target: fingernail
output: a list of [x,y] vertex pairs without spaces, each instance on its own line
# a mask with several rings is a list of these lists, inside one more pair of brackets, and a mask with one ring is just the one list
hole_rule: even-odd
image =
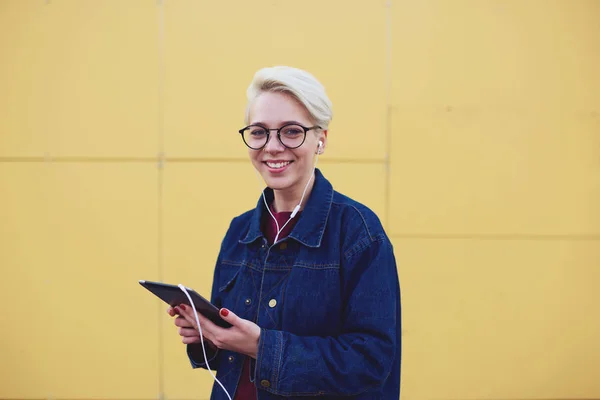
[[181,310],[177,307],[174,308],[177,314],[181,314]]
[[185,311],[186,310],[186,306],[182,304],[180,305],[181,309]]
[[226,309],[224,308],[220,310],[220,312],[223,317],[227,317],[229,315],[229,311]]

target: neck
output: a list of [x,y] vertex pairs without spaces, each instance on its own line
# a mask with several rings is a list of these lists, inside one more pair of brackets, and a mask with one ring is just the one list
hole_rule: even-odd
[[[300,201],[304,192],[307,183],[307,179],[311,179],[309,175],[301,184],[286,190],[274,190],[274,201],[273,205],[276,212],[289,212],[293,211]],[[313,176],[309,183],[303,198],[300,210],[304,209],[304,207],[312,191],[316,177]]]

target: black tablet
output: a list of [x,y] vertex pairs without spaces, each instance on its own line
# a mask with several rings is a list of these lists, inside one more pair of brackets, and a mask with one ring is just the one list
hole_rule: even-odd
[[[176,285],[140,280],[140,284],[172,307],[175,307],[182,304],[192,307],[185,293]],[[224,328],[228,328],[233,326],[220,317],[218,308],[192,289],[185,287],[192,300],[197,311],[217,325]]]

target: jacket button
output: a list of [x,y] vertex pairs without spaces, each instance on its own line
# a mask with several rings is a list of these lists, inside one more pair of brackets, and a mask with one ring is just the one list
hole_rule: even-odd
[[277,301],[275,299],[271,299],[268,304],[269,304],[270,309],[271,308],[273,308],[277,305]]
[[283,242],[285,243],[281,243],[279,247],[281,251],[282,250],[285,250],[287,247],[287,243]]
[[270,387],[270,382],[267,380],[262,380],[261,382],[261,386],[266,388]]
[[245,304],[248,305],[250,305],[252,301],[250,300],[252,299],[248,298],[245,300]]
[[234,360],[235,359],[234,356],[230,356],[229,355],[228,360],[231,364]]

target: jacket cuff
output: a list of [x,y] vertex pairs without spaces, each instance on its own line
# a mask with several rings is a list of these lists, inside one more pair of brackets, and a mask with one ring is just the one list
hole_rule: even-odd
[[[187,354],[193,369],[194,368],[206,368],[206,364],[202,348],[202,344],[197,343],[187,345]],[[204,346],[206,350],[206,357],[209,363],[211,370],[214,369],[214,363],[219,351],[218,349],[214,349],[205,342]]]
[[259,339],[258,348],[255,371],[255,385],[259,388],[273,393],[277,393],[279,384],[278,380],[282,364],[283,332],[275,330],[269,330],[261,329],[261,334]]

